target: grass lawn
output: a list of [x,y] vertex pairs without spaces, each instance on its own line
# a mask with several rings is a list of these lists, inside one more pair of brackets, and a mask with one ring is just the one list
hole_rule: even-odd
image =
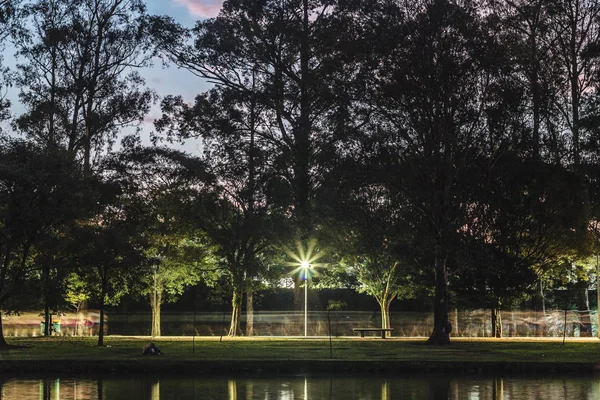
[[[169,363],[202,361],[235,362],[276,361],[283,362],[318,360],[346,361],[354,363],[367,362],[408,362],[423,363],[434,362],[457,363],[536,363],[567,364],[577,363],[590,364],[600,364],[600,341],[594,338],[586,340],[569,340],[564,346],[560,340],[525,340],[503,339],[491,340],[464,339],[454,340],[450,346],[427,346],[424,339],[382,339],[333,338],[333,357],[330,358],[329,339],[297,338],[223,338],[221,342],[218,337],[196,337],[193,344],[191,338],[159,338],[107,336],[104,347],[96,347],[97,338],[40,337],[36,338],[7,338],[8,343],[24,347],[0,351],[0,360],[17,362],[31,360],[48,361],[57,360],[90,362],[96,360],[121,362],[125,361],[140,362],[153,358]],[[153,340],[165,354],[161,357],[141,356],[141,347]]]

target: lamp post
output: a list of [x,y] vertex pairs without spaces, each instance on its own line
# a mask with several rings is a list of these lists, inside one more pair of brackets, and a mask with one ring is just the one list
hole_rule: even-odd
[[302,271],[305,283],[305,291],[304,317],[304,336],[307,337],[307,311],[308,299],[307,295],[308,283],[308,271],[311,267],[310,263],[306,261],[302,261],[301,264]]
[[317,262],[324,254],[316,249],[317,243],[315,239],[309,241],[306,249],[301,242],[297,242],[297,252],[285,249],[286,253],[294,260],[284,264],[295,267],[289,274],[296,276],[298,273],[298,279],[303,278],[305,282],[304,293],[304,337],[308,336],[308,280],[311,275],[317,276],[315,268],[324,265]]

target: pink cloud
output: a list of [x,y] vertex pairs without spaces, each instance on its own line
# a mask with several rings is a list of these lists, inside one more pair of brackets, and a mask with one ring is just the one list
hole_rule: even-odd
[[174,3],[180,5],[187,7],[188,11],[193,15],[203,17],[213,17],[217,15],[220,10],[222,6],[223,0],[173,0]]
[[155,120],[159,118],[158,117],[151,115],[146,115],[143,120],[143,124],[154,124]]

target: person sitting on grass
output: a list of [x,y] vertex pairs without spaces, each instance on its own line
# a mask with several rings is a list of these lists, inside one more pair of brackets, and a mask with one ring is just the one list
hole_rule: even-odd
[[153,343],[149,344],[151,345],[144,346],[142,353],[144,355],[159,355],[163,354],[161,350]]

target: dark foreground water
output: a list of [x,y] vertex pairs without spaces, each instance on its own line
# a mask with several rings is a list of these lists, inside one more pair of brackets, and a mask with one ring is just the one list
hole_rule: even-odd
[[0,399],[5,400],[178,400],[198,399],[217,400],[300,400],[340,399],[381,400],[403,399],[418,400],[424,399],[447,400],[520,399],[524,400],[551,399],[600,399],[600,377],[562,377],[558,376],[534,377],[426,376],[398,377],[370,375],[324,377],[300,376],[243,377],[234,378],[212,377],[150,377],[120,378],[114,377],[97,379],[77,378],[40,378],[0,378]]

